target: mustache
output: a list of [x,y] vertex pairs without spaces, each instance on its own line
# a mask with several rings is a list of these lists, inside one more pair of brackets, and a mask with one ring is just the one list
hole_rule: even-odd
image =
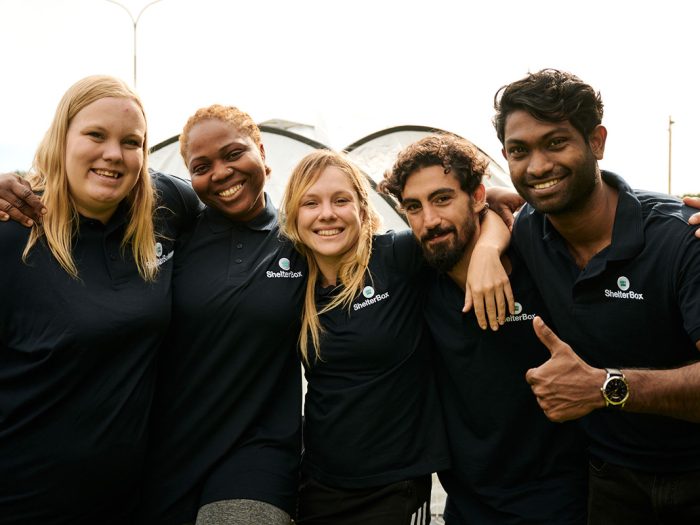
[[429,241],[434,238],[450,233],[456,233],[456,227],[443,228],[439,226],[428,230],[420,239],[422,243]]

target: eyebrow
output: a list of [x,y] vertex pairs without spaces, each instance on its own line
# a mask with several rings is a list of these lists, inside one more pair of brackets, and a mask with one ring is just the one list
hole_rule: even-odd
[[[438,188],[429,194],[427,198],[428,201],[432,200],[435,197],[442,194],[448,194],[452,195],[456,194],[456,190],[449,188]],[[411,203],[419,203],[420,199],[412,197],[404,197],[402,200],[402,205],[408,202]]]
[[[245,142],[233,141],[226,144],[217,150],[217,153],[221,153],[228,149],[232,146],[236,145],[241,146],[246,146]],[[200,155],[200,156],[193,158],[186,164],[190,167],[193,162],[209,158],[204,155]]]
[[[571,129],[567,127],[558,127],[542,135],[544,136],[538,138],[538,141],[544,141],[550,139],[552,136],[564,133],[569,134],[571,133]],[[517,138],[509,138],[505,140],[505,144],[526,144],[527,141]]]

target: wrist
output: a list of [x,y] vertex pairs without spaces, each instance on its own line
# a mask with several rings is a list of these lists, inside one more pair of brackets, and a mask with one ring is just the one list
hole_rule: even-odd
[[616,409],[623,409],[629,398],[630,391],[628,382],[624,374],[621,370],[612,368],[605,368],[605,374],[606,374],[600,389],[605,406]]

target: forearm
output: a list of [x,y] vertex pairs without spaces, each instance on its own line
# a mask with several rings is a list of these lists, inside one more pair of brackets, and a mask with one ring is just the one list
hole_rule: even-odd
[[505,224],[495,212],[488,209],[481,219],[480,224],[480,235],[476,242],[475,248],[487,248],[495,250],[501,256],[507,249],[510,243],[510,232]]
[[625,411],[662,415],[694,422],[700,422],[700,361],[677,369],[659,370],[622,369],[630,386],[630,396],[624,408]]

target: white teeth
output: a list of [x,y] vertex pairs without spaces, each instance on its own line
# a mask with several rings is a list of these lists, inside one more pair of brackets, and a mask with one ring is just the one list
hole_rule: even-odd
[[119,172],[109,170],[99,169],[94,169],[93,171],[97,174],[101,176],[113,178],[118,178],[120,174]]
[[536,189],[545,189],[553,186],[559,183],[560,179],[554,179],[549,181],[538,184],[535,184],[534,187]]
[[219,196],[227,197],[235,195],[242,187],[243,186],[241,183],[230,188],[225,190],[218,193]]
[[336,229],[320,230],[316,233],[319,235],[324,236],[330,236],[338,234],[342,231],[341,230],[336,228]]

